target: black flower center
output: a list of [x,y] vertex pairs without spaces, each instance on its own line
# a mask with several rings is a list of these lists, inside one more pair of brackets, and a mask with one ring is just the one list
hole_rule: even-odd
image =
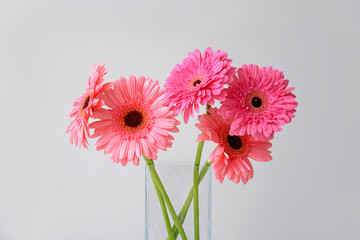
[[258,97],[253,97],[251,101],[252,106],[256,108],[258,108],[262,106],[262,100]]
[[193,81],[193,86],[196,87],[196,85],[200,84],[201,82],[202,81],[198,79],[198,81],[197,79],[194,83]]
[[82,109],[83,110],[88,107],[89,102],[90,100],[90,96],[88,96],[85,101]]
[[227,138],[227,142],[229,143],[230,147],[236,150],[239,150],[242,146],[242,142],[240,137],[238,136],[234,136],[228,135]]
[[139,112],[135,110],[128,112],[126,116],[124,118],[125,125],[129,127],[135,128],[139,126],[143,121],[143,115]]

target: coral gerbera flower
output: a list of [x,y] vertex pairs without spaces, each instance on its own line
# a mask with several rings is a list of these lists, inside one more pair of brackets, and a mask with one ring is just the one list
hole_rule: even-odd
[[226,100],[221,102],[222,104],[219,110],[219,114],[228,119],[233,119],[231,125],[230,134],[235,135],[252,135],[258,140],[272,138],[274,133],[282,130],[280,126],[290,122],[294,115],[297,104],[295,96],[292,92],[294,88],[287,88],[289,81],[284,79],[283,73],[270,67],[266,67],[259,68],[258,66],[250,64],[251,65],[243,65],[237,72],[238,77],[235,76],[233,83],[225,91],[227,95]]
[[239,183],[240,179],[245,185],[253,176],[253,168],[249,160],[249,158],[262,162],[270,161],[272,159],[271,155],[271,151],[267,150],[273,145],[268,141],[256,141],[251,135],[238,136],[229,134],[231,122],[232,121],[223,119],[218,113],[218,109],[214,108],[210,108],[207,114],[200,115],[198,119],[200,123],[195,124],[196,127],[204,133],[198,135],[197,141],[212,141],[218,144],[218,145],[207,160],[212,163],[213,170],[215,177],[219,182],[223,182],[225,175],[230,180],[231,180],[235,183]]
[[182,64],[177,64],[168,77],[164,86],[167,90],[165,96],[165,100],[175,107],[175,113],[183,112],[184,118],[184,122],[187,123],[190,115],[194,116],[194,107],[196,112],[199,112],[199,104],[204,105],[208,104],[213,105],[215,99],[220,101],[225,99],[225,95],[223,91],[224,85],[232,82],[236,69],[237,68],[231,67],[232,60],[228,59],[227,53],[220,50],[213,52],[211,48],[207,48],[203,54],[197,49],[192,53],[189,53],[187,58],[183,60]]
[[169,132],[178,132],[177,125],[181,123],[174,118],[175,115],[173,111],[163,100],[164,94],[164,90],[160,90],[158,81],[154,81],[150,78],[130,76],[127,80],[123,77],[114,82],[113,88],[105,92],[100,97],[110,109],[100,108],[94,112],[95,117],[102,120],[94,122],[89,127],[95,129],[94,133],[91,137],[101,137],[96,141],[97,150],[104,150],[104,154],[111,154],[111,158],[113,162],[120,163],[124,166],[132,160],[135,166],[139,164],[139,158],[143,155],[150,159],[157,159],[157,155],[158,149],[165,150],[172,145],[173,138]]
[[83,95],[75,100],[73,104],[74,108],[70,113],[69,116],[74,118],[71,122],[66,131],[66,133],[70,133],[70,143],[75,143],[76,146],[87,148],[88,144],[86,137],[90,135],[89,130],[89,125],[88,121],[89,117],[93,117],[93,108],[100,107],[103,103],[96,97],[99,93],[106,90],[112,86],[112,83],[107,83],[103,85],[102,84],[104,80],[104,75],[107,73],[105,69],[105,64],[101,66],[97,63],[93,65],[90,76],[88,80],[86,91]]

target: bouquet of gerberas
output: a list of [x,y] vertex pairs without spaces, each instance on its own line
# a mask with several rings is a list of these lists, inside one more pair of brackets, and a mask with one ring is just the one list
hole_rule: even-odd
[[[102,150],[115,162],[125,166],[129,161],[138,166],[142,155],[147,165],[162,207],[165,225],[169,235],[168,239],[176,239],[179,233],[182,239],[187,239],[182,223],[193,197],[194,205],[194,223],[195,239],[199,239],[199,210],[198,185],[211,165],[216,179],[222,182],[226,176],[235,183],[243,182],[244,184],[253,177],[253,169],[249,159],[264,162],[272,160],[269,149],[275,132],[282,131],[281,126],[292,121],[297,105],[292,87],[288,87],[288,80],[284,79],[283,73],[270,67],[260,67],[250,64],[237,69],[231,65],[232,60],[228,59],[227,53],[220,50],[214,52],[209,48],[202,53],[198,50],[194,51],[171,71],[162,90],[158,82],[148,78],[131,76],[127,78],[122,77],[114,82],[103,84],[106,71],[104,65],[95,64],[92,69],[86,92],[74,101],[74,107],[70,114],[73,119],[67,129],[70,136],[70,142],[80,147],[88,148],[87,137],[98,138],[95,149]],[[206,106],[206,113],[199,116],[195,126],[201,131],[196,141],[199,142],[194,164],[193,185],[190,195],[179,215],[175,212],[168,195],[156,171],[154,163],[159,149],[164,151],[171,146],[174,139],[171,133],[178,132],[179,121],[174,118],[182,112],[185,124],[199,109],[199,105]],[[199,174],[200,158],[205,140],[215,142],[217,145]],[[170,213],[175,225],[171,228],[167,208]],[[220,101],[220,108],[213,107],[215,100]],[[89,124],[89,117],[98,120]],[[94,129],[92,136],[89,129]]]

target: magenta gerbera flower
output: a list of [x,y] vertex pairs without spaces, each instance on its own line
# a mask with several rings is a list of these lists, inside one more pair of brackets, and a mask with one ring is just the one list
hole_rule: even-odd
[[176,113],[182,112],[184,116],[184,122],[187,123],[190,115],[194,117],[194,107],[196,112],[199,112],[199,104],[204,105],[208,104],[213,105],[215,99],[222,101],[226,98],[223,89],[225,84],[229,84],[233,79],[236,69],[237,68],[231,67],[232,60],[228,59],[227,53],[220,50],[213,52],[211,48],[207,48],[203,54],[197,49],[193,53],[189,53],[187,58],[183,60],[182,64],[177,64],[168,77],[164,86],[167,90],[164,99],[174,106]]
[[100,137],[96,143],[96,149],[100,150],[104,149],[104,154],[111,154],[111,158],[116,164],[120,162],[123,166],[132,161],[135,165],[139,165],[139,158],[143,155],[150,159],[157,159],[157,155],[158,149],[165,150],[171,146],[173,138],[169,132],[178,132],[177,125],[181,123],[173,117],[175,116],[173,111],[164,101],[164,90],[160,90],[158,81],[154,81],[150,78],[129,76],[128,80],[122,77],[114,83],[113,89],[107,91],[99,96],[110,109],[100,108],[94,112],[95,117],[101,120],[94,122],[89,127],[95,129],[94,133],[91,137]]
[[211,154],[208,160],[212,165],[215,178],[222,182],[226,176],[235,183],[239,183],[241,179],[244,184],[253,177],[253,168],[249,160],[249,158],[262,162],[270,161],[272,159],[271,155],[271,151],[267,150],[273,145],[268,141],[256,141],[251,135],[238,136],[229,134],[231,122],[232,121],[223,119],[218,113],[218,109],[214,108],[210,108],[207,114],[200,115],[198,119],[200,123],[194,124],[198,129],[204,133],[199,134],[197,141],[211,141],[219,144]]
[[73,143],[81,148],[81,144],[85,148],[87,148],[88,144],[86,137],[90,135],[89,129],[89,125],[88,121],[89,117],[93,117],[93,112],[94,108],[99,107],[103,104],[97,97],[99,93],[106,90],[112,86],[112,83],[102,84],[104,80],[104,75],[107,73],[105,69],[105,64],[101,66],[97,63],[93,65],[85,93],[80,97],[75,100],[73,104],[74,108],[70,113],[69,116],[73,118],[71,122],[66,131],[66,133],[70,133],[70,143]]
[[272,138],[274,133],[282,130],[280,126],[290,122],[294,115],[297,104],[295,96],[292,92],[294,88],[287,88],[289,81],[284,79],[283,73],[270,67],[266,67],[259,68],[258,66],[250,64],[251,65],[243,65],[237,72],[238,77],[235,76],[233,83],[225,91],[227,95],[226,100],[221,102],[222,105],[219,110],[219,114],[228,119],[233,119],[231,125],[230,134],[243,136],[248,135],[254,136],[256,140],[262,140]]

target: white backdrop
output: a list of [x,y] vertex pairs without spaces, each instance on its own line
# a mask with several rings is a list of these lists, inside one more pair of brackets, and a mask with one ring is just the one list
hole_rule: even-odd
[[[113,81],[121,76],[142,75],[159,80],[162,85],[173,67],[197,47],[202,51],[207,47],[227,51],[235,66],[252,63],[262,66],[272,66],[283,71],[295,90],[299,104],[294,121],[274,138],[272,150],[273,162],[259,163],[253,161],[255,176],[247,185],[213,182],[213,239],[360,239],[359,223],[360,219],[360,184],[358,176],[360,157],[359,151],[360,117],[358,94],[359,85],[360,22],[358,1],[78,1],[5,1],[0,2],[0,32],[1,108],[0,127],[0,240],[144,239],[144,167],[114,165],[102,152],[96,152],[93,140],[89,150],[80,150],[69,144],[69,137],[65,133],[73,100],[84,92],[92,64],[98,61],[107,63],[108,74],[105,81]],[[193,161],[196,149],[195,139],[198,132],[194,127],[195,117],[187,125],[182,124],[173,147],[169,151],[158,154],[161,159]],[[208,156],[215,145],[206,143],[204,157]]]

